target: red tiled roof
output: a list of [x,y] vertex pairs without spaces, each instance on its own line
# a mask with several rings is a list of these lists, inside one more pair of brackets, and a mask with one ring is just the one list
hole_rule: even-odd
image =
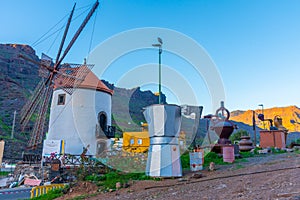
[[[113,90],[110,89],[100,80],[98,78],[92,71],[88,69],[89,72],[88,73],[85,78],[76,88],[91,89],[108,93],[111,95],[113,94]],[[55,80],[54,88],[73,87],[72,82],[70,85],[70,81],[69,83],[68,78],[63,77],[65,76],[58,75],[58,76]],[[75,73],[80,68],[70,68],[71,72],[69,75],[72,75],[73,71]],[[63,69],[59,71],[65,71],[65,72],[70,69]]]

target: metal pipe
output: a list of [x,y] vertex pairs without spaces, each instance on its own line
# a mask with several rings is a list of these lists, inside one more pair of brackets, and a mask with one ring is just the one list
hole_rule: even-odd
[[158,104],[161,104],[161,59],[162,49],[162,45],[163,43],[161,38],[159,36],[157,39],[159,43],[157,44],[152,44],[153,47],[159,47],[159,87],[158,85],[159,89],[158,87],[159,93],[158,91],[159,95]]
[[159,50],[159,104],[161,104],[161,60],[162,48],[160,45]]

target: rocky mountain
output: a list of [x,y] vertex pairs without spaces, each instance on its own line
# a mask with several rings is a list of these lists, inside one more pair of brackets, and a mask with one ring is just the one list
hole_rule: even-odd
[[[272,108],[264,109],[264,113],[265,119],[270,119],[274,120],[274,117],[278,115],[282,118],[283,126],[287,128],[291,132],[295,131],[300,130],[300,112],[300,108],[294,105],[295,106],[281,107],[276,107]],[[230,119],[234,121],[241,122],[246,123],[244,124],[252,125],[253,110],[248,110],[246,111],[235,111],[231,113],[231,115]],[[259,110],[255,110],[255,117],[257,125],[261,128],[263,128],[263,123],[257,118],[258,114],[262,113],[262,110],[258,109]],[[265,122],[265,126],[269,128],[269,122]],[[297,123],[291,123],[291,120],[294,120],[295,122],[299,122],[299,124]]]
[[[276,107],[272,108],[264,109],[264,113],[265,119],[270,119],[274,120],[275,115],[276,116],[280,116],[282,119],[283,126],[289,130],[289,133],[287,139],[287,144],[289,144],[294,141],[295,141],[300,138],[300,108],[294,105],[295,106],[280,107]],[[253,116],[253,112],[252,110],[249,110],[245,111],[235,111],[231,112],[231,116],[230,119],[239,123],[243,123],[245,125],[242,129],[247,129],[247,125],[250,126],[251,127],[253,123],[252,120]],[[255,116],[256,124],[260,129],[264,128],[269,129],[270,125],[270,123],[269,122],[265,122],[265,126],[262,121],[261,122],[258,118],[258,114],[262,113],[262,110],[258,109],[259,110],[255,110]],[[250,128],[249,130],[247,130],[251,135],[253,131]],[[290,123],[294,120],[295,123]],[[258,134],[258,129],[257,132]],[[259,138],[259,133],[258,136]]]
[[[143,114],[143,108],[144,108],[150,105],[158,103],[158,96],[156,96],[150,91],[141,91],[139,87],[131,89],[127,89],[115,87],[114,90],[114,94],[112,97],[112,110],[113,126],[116,126],[118,134],[120,134],[125,131],[139,131],[141,128],[141,122],[145,122]],[[166,103],[166,98],[164,94],[162,94],[162,102]]]

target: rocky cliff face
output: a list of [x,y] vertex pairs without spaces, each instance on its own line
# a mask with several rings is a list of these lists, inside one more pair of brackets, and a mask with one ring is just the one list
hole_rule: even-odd
[[[6,143],[5,148],[5,157],[19,157],[23,150],[25,149],[28,135],[20,133],[20,127],[18,123],[19,119],[19,113],[25,102],[28,98],[34,89],[36,84],[39,80],[38,73],[38,66],[34,64],[28,62],[24,60],[19,57],[20,54],[24,55],[34,60],[39,61],[39,59],[36,55],[34,50],[30,46],[26,45],[12,44],[0,44],[0,106],[0,137],[5,139]],[[17,112],[14,139],[10,139],[11,132],[14,113],[15,110]]]
[[35,86],[39,80],[38,73],[38,66],[34,64],[28,62],[19,57],[20,53],[32,59],[37,61],[39,60],[34,51],[31,47],[27,45],[5,44],[0,44],[0,69],[1,67],[0,76],[0,92],[1,90],[0,101],[1,105],[0,114],[2,121],[6,123],[12,122],[13,114],[15,109],[18,113],[24,104],[24,102],[28,97],[35,87]]

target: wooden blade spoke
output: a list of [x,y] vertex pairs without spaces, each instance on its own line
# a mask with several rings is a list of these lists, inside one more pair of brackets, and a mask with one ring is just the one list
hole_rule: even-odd
[[97,8],[100,2],[96,1],[92,8],[84,20],[81,25],[78,29],[76,33],[74,35],[70,42],[66,48],[63,54],[60,58],[55,64],[54,68],[55,70],[59,68],[63,60],[68,53],[71,48],[74,44],[80,34],[86,25],[93,14]]
[[44,130],[46,118],[51,97],[52,97],[52,93],[53,91],[51,87],[47,87],[42,95],[44,99],[43,99],[35,124],[31,137],[29,144],[30,147],[35,148],[38,144],[42,142],[44,134]]
[[36,109],[39,103],[41,102],[42,94],[45,89],[45,85],[44,80],[41,80],[38,84],[34,91],[32,96],[31,97],[24,106],[21,111],[20,117],[21,115],[21,120],[20,122],[23,129],[24,129],[26,125],[27,125],[29,120]]

